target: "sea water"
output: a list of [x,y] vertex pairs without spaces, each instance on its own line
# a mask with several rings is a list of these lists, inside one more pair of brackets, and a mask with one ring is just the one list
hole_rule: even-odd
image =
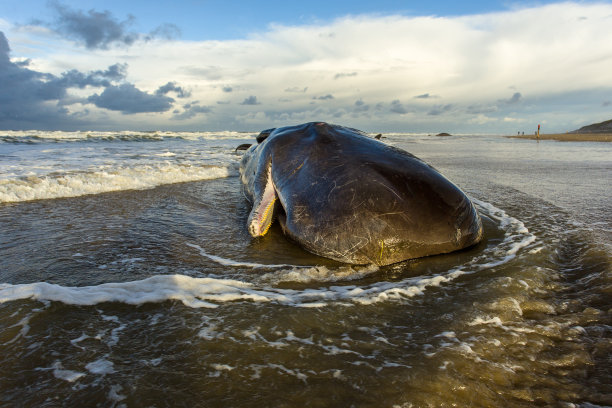
[[612,149],[609,144],[519,140],[490,136],[457,136],[446,138],[425,135],[387,134],[383,141],[411,152],[436,167],[471,196],[484,222],[485,239],[477,246],[456,253],[419,259],[383,267],[346,265],[309,254],[285,238],[276,223],[265,238],[251,239],[245,225],[250,208],[241,192],[237,168],[241,155],[233,150],[240,144],[254,142],[255,133],[91,132],[32,132],[0,132],[0,406],[222,406],[353,406],[357,407],[468,406],[604,406],[612,404],[611,204]]

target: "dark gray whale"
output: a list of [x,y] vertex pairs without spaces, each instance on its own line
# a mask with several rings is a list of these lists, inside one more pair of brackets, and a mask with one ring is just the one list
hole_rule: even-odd
[[250,147],[245,153],[239,165],[244,194],[253,206],[248,219],[248,230],[253,237],[264,236],[276,216],[285,234],[307,250],[318,255],[347,263],[385,265],[409,259],[459,250],[479,242],[482,236],[482,225],[479,215],[469,199],[461,190],[432,167],[408,152],[387,145],[357,130],[325,123],[314,122],[301,125],[265,130],[257,138],[258,144]]

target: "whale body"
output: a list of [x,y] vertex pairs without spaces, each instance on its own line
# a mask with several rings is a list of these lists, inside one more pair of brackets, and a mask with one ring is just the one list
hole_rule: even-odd
[[434,168],[412,154],[379,141],[356,129],[319,122],[313,122],[300,125],[264,130],[257,138],[258,143],[247,150],[239,163],[244,194],[253,205],[246,225],[253,238],[265,235],[274,219],[278,219],[285,235],[312,253],[346,263],[386,265],[409,259],[450,252],[471,246],[479,242],[483,236],[482,222],[474,205],[462,191]]

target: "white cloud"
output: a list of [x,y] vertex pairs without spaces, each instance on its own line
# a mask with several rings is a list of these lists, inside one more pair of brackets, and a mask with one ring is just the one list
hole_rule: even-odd
[[493,122],[497,122],[497,119],[489,117],[483,114],[478,114],[470,119],[469,118],[469,123],[474,124],[482,125]]
[[503,120],[505,122],[521,123],[525,121],[524,120],[520,118],[508,117],[504,117]]
[[[243,40],[219,41],[143,41],[130,48],[86,51],[63,42],[59,46],[36,54],[35,66],[57,75],[67,69],[66,61],[83,72],[118,63],[129,64],[127,80],[144,91],[152,92],[171,81],[191,91],[192,99],[204,106],[215,106],[209,116],[216,116],[216,123],[246,124],[255,128],[281,125],[297,120],[348,120],[347,125],[373,130],[425,130],[443,121],[465,130],[511,126],[518,121],[540,121],[550,108],[533,102],[552,96],[612,87],[612,5],[569,2],[488,14],[457,17],[362,16],[340,18],[326,25],[272,26]],[[32,46],[13,43],[12,33],[7,33],[15,57],[33,57],[24,52]],[[364,100],[380,109],[355,113],[355,100]],[[554,119],[561,126],[559,108],[572,112],[570,99],[556,108]],[[605,109],[600,96],[593,103],[593,114],[601,114]],[[160,127],[164,126],[171,112],[155,115]],[[256,95],[259,105],[239,105],[252,95]],[[118,123],[138,122],[138,115],[129,118],[117,117]],[[414,95],[436,95],[435,99],[415,99]],[[514,93],[519,95],[511,106],[506,102]],[[333,100],[316,100],[322,95],[333,95]],[[148,114],[142,123],[151,123],[152,117]],[[530,109],[521,109],[521,104],[530,104]],[[229,86],[234,92],[222,92]],[[230,103],[218,105],[219,99]]]

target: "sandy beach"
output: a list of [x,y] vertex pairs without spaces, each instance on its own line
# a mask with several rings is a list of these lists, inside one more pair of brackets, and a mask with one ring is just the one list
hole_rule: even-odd
[[[539,139],[544,140],[573,141],[606,142],[612,142],[612,133],[563,133],[561,134],[540,134]],[[507,137],[514,138],[529,139],[533,140],[537,140],[537,137],[534,135],[516,135]]]

